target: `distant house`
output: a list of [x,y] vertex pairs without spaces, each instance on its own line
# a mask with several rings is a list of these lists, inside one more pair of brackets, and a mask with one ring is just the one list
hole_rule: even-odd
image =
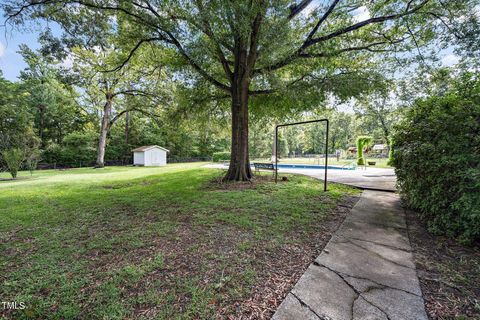
[[132,150],[134,157],[134,165],[139,166],[163,166],[167,164],[167,153],[170,151],[160,146],[154,145],[144,146]]
[[387,155],[388,153],[388,146],[385,144],[375,144],[372,148],[372,154],[377,155]]

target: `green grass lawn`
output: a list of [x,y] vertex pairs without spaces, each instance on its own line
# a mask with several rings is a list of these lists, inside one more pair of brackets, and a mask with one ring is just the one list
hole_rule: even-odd
[[358,194],[358,190],[332,184],[328,193],[321,193],[322,184],[317,180],[299,176],[289,176],[289,181],[275,185],[265,177],[252,184],[243,183],[223,184],[215,182],[223,173],[218,170],[201,168],[201,163],[189,164],[176,164],[155,168],[113,167],[102,169],[83,169],[38,171],[32,175],[22,171],[17,181],[0,181],[0,301],[24,302],[28,308],[16,311],[0,310],[0,317],[8,319],[152,319],[206,319],[218,316],[233,315],[243,312],[241,302],[247,300],[260,285],[285,265],[302,260],[308,266],[310,248],[314,248],[319,237],[327,238],[326,227],[338,203],[347,196]]

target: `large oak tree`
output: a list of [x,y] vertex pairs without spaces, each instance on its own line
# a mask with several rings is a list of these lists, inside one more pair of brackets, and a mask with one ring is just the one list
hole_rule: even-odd
[[[122,117],[128,117],[129,113],[136,112],[143,114],[153,119],[157,118],[155,110],[161,102],[165,103],[164,87],[157,85],[164,80],[161,70],[154,70],[144,69],[132,60],[118,72],[107,72],[115,59],[118,55],[113,48],[96,48],[96,50],[90,50],[80,47],[75,47],[72,51],[72,56],[74,60],[74,68],[80,81],[79,85],[83,88],[88,99],[99,107],[101,118],[97,152],[96,167],[103,168],[107,143],[107,136],[112,126]],[[143,102],[142,107],[127,100],[131,97],[141,98]],[[135,58],[148,57],[148,55],[143,55]]]
[[436,34],[448,28],[448,22],[457,14],[466,14],[462,10],[474,4],[475,0],[442,1],[438,0],[383,0],[379,1],[341,0],[318,1],[306,0],[232,0],[139,0],[131,1],[97,0],[11,0],[5,8],[12,21],[19,21],[27,14],[55,16],[57,12],[68,11],[74,15],[77,7],[83,6],[93,11],[101,10],[128,21],[128,33],[124,39],[125,43],[131,43],[130,53],[120,67],[136,54],[137,50],[148,43],[174,51],[178,56],[176,63],[184,66],[182,75],[175,76],[193,85],[198,81],[209,82],[212,92],[222,94],[230,98],[232,122],[231,161],[225,180],[249,180],[252,176],[248,155],[249,101],[253,97],[281,92],[289,93],[288,89],[305,90],[305,95],[319,90],[335,92],[336,88],[329,83],[341,84],[338,79],[344,80],[349,86],[351,79],[356,79],[355,85],[369,81],[366,66],[380,55],[400,54],[426,45],[436,38]]

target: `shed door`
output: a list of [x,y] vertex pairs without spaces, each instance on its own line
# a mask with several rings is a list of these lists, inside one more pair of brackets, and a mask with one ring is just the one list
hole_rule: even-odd
[[156,165],[160,164],[160,151],[155,149],[150,152],[151,159],[151,163],[152,165]]
[[144,165],[144,152],[134,152],[134,164],[137,165]]

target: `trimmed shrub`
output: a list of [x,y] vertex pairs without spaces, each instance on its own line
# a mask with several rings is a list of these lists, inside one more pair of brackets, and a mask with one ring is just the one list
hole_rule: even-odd
[[212,156],[212,160],[213,162],[217,162],[221,161],[230,160],[230,157],[231,153],[229,152],[214,152]]
[[473,84],[462,84],[464,89],[452,91],[442,97],[434,97],[421,101],[417,101],[407,113],[402,122],[395,127],[393,161],[401,193],[409,206],[417,210],[428,224],[430,231],[455,237],[463,243],[468,243],[480,239],[480,92],[480,81]]
[[363,155],[364,151],[364,148],[369,146],[372,143],[373,139],[372,137],[368,136],[359,136],[356,141],[357,149],[357,165],[363,165],[365,164],[365,160]]
[[8,171],[11,175],[13,179],[16,179],[18,171],[19,171],[25,158],[25,154],[22,149],[17,148],[13,148],[2,152],[3,159],[6,165],[6,167]]

